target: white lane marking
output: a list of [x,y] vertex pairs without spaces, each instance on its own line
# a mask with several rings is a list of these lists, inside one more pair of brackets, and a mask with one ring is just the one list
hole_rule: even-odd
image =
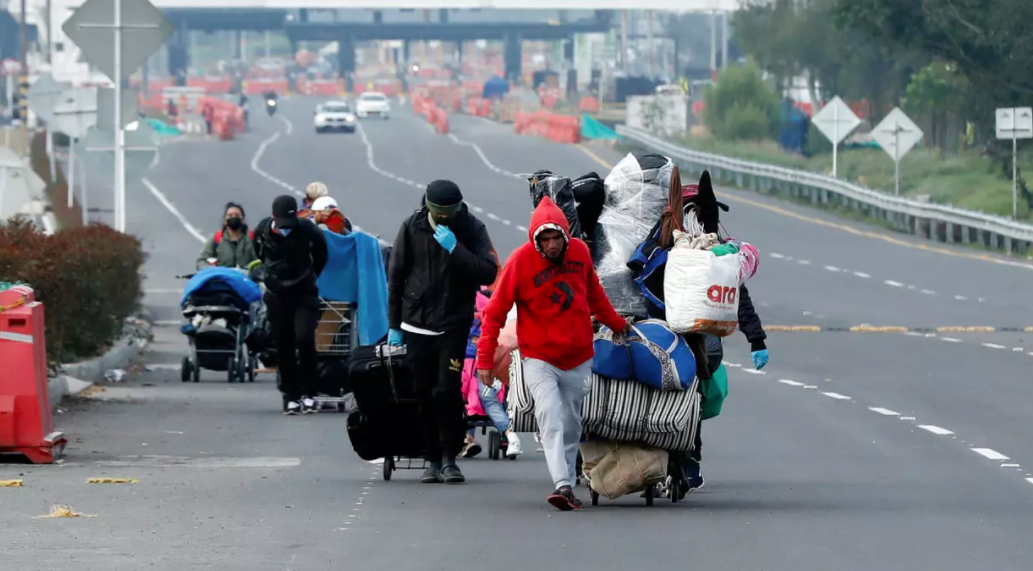
[[1021,465],[1016,463],[1005,463],[1000,465],[1003,468],[1021,468]]
[[841,270],[837,267],[829,265],[827,265],[823,267],[825,269],[832,272],[840,272]]
[[508,226],[512,225],[511,221],[507,219],[505,219],[501,221],[503,224]]
[[954,298],[955,300],[964,301],[968,299],[964,296],[960,295],[955,295]]
[[206,239],[197,228],[192,225],[184,216],[168,199],[157,187],[146,178],[140,180],[144,185],[180,223],[187,232],[202,243],[206,243]]
[[777,259],[783,259],[786,257],[780,253],[776,253],[772,252],[768,254],[770,258],[771,257]]
[[482,213],[484,212],[482,208],[476,206],[472,208],[478,213]]
[[879,414],[887,416],[899,416],[899,413],[889,409],[878,407],[869,407],[869,411],[870,410]]
[[930,432],[937,435],[950,435],[955,434],[951,431],[934,425],[919,425],[918,427],[922,429]]
[[900,420],[911,421],[913,421],[917,419],[913,416],[902,416],[901,415]]
[[527,232],[528,228],[522,225],[517,225],[516,228],[519,231],[523,232]]
[[272,136],[261,142],[258,148],[252,158],[251,165],[251,169],[260,176],[287,190],[292,192],[299,197],[305,195],[300,190],[289,184],[270,174],[259,167],[259,162],[268,146],[275,142],[281,136],[281,132],[275,132]]
[[471,147],[485,165],[491,170],[499,174],[512,178],[523,178],[521,175],[502,169],[491,162],[486,156],[480,147],[476,143],[462,140],[451,133],[447,136],[456,144]]
[[987,458],[987,459],[1001,461],[1005,460],[1009,460],[1010,458],[992,449],[986,448],[972,448],[971,450]]
[[180,320],[157,320],[153,322],[152,321],[152,325],[157,326],[178,326],[183,322]]
[[1031,356],[1033,356],[1033,352],[1028,352],[1027,354]]
[[1021,347],[1015,347],[1011,350],[1013,350],[1013,352],[1023,352],[1025,348]]
[[777,382],[791,386],[797,387],[801,387],[805,384],[792,380],[785,379],[781,379]]
[[742,368],[742,372],[743,372],[756,375],[765,375],[768,373],[765,371],[747,368]]
[[488,213],[487,215],[489,219],[496,221],[500,221],[502,219],[493,213]]
[[891,286],[896,287],[902,287],[905,285],[901,283],[891,280],[884,280],[884,283]]
[[992,343],[984,342],[981,345],[988,348],[999,349],[1006,349],[1006,347],[1002,345]]
[[811,265],[811,262],[807,260],[798,260],[798,263],[801,265]]
[[941,337],[940,339],[944,341],[955,343],[959,343],[963,341],[960,339],[949,337]]
[[282,116],[278,116],[277,118],[284,122],[286,126],[287,130],[287,136],[291,135],[293,130],[293,126],[292,122],[288,119]]
[[370,461],[368,462],[375,465],[382,465],[386,459],[382,458],[378,458]]
[[368,166],[375,172],[387,178],[394,178],[394,180],[400,181],[421,190],[426,186],[397,176],[378,167],[375,162],[374,152],[374,148],[365,131],[362,125],[358,123],[357,130],[363,143],[366,147],[367,161]]
[[723,363],[729,367],[741,367],[741,364],[732,363],[728,362]]
[[909,332],[911,331],[903,333],[907,336],[920,337],[924,337],[925,335],[926,334],[915,332]]
[[930,295],[935,295],[936,293],[935,291],[926,289],[922,289],[919,291],[923,294]]
[[805,385],[802,387],[806,390],[811,389],[817,389],[817,386],[815,385]]
[[1025,479],[1025,480],[1031,484],[1033,484],[1033,477],[1029,477]]
[[857,277],[867,279],[871,278],[872,276],[868,274],[861,272],[856,272],[855,270],[854,275]]
[[833,392],[823,392],[824,395],[837,400],[852,400],[851,397],[837,393]]

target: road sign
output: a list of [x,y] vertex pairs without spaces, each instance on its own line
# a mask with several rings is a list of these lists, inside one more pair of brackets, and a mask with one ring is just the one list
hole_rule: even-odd
[[[125,176],[127,182],[137,181],[144,177],[149,169],[155,164],[158,154],[157,135],[147,122],[141,122],[136,130],[124,132],[125,158]],[[76,143],[76,153],[92,177],[97,177],[106,182],[111,181],[115,157],[115,138],[113,133],[95,127]]]
[[62,27],[66,34],[81,50],[86,60],[95,65],[113,81],[115,90],[113,115],[118,118],[111,123],[114,134],[114,178],[113,182],[115,214],[115,228],[124,233],[126,224],[125,199],[126,160],[121,99],[123,79],[140,67],[173,33],[174,27],[149,0],[89,0],[78,8]]
[[1028,139],[1033,138],[1033,108],[998,108],[996,111],[996,134],[998,139],[1012,140],[1013,139]]
[[52,121],[52,110],[54,106],[60,99],[63,92],[71,86],[67,83],[59,82],[48,73],[42,75],[33,83],[28,92],[28,104],[31,110],[40,118],[47,122]]
[[[108,130],[115,122],[115,89],[99,88],[97,94],[97,124],[102,126],[101,128]],[[122,110],[120,123],[123,128],[130,124],[139,120],[138,91],[134,89],[122,89],[121,106]]]
[[895,162],[895,194],[900,195],[900,177],[899,168],[900,160],[923,138],[923,132],[903,111],[898,108],[894,108],[875,128],[872,132],[872,137],[880,146]]
[[824,107],[812,119],[813,124],[833,143],[833,165],[832,176],[837,176],[838,160],[838,144],[850,134],[861,122],[857,116],[841,98],[837,96]]
[[1033,139],[1033,108],[1027,107],[1023,108],[996,108],[996,134],[998,139],[1011,139],[1013,148],[1013,218],[1018,219],[1017,163],[1017,139]]
[[[116,77],[116,31],[121,30],[121,48],[120,75],[126,77],[143,65],[149,57],[167,41],[174,31],[174,27],[149,0],[88,0],[77,9],[61,28],[82,52],[84,58],[95,66],[118,85],[121,79]],[[120,21],[116,25],[116,7],[119,13]]]
[[98,109],[97,90],[93,88],[77,88],[66,91],[57,105],[53,108],[54,124],[58,130],[73,139],[78,139],[84,137],[90,128],[94,127],[97,123]]

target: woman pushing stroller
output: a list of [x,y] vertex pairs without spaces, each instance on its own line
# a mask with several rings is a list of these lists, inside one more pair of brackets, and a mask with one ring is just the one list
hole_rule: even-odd
[[244,208],[239,204],[230,201],[224,208],[221,227],[205,244],[196,263],[196,269],[200,270],[207,267],[246,268],[257,258],[254,247],[254,233],[248,229]]

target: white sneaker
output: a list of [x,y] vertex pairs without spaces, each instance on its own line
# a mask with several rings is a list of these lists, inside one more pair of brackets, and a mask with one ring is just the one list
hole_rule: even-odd
[[296,401],[290,401],[285,403],[283,409],[283,415],[298,415],[301,411],[301,405]]
[[511,457],[515,457],[520,455],[523,453],[521,440],[515,432],[507,432],[506,436],[507,438],[508,444],[506,452],[506,456]]
[[318,409],[316,401],[310,397],[303,397],[301,402],[301,406],[303,414],[313,414],[318,412]]

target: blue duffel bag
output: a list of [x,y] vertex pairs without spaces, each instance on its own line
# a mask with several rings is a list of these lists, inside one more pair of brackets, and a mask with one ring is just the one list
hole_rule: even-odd
[[633,379],[658,390],[673,391],[686,390],[693,386],[696,373],[696,363],[691,350],[684,339],[670,330],[663,320],[650,319],[634,324],[626,336],[616,335],[604,326],[596,336],[594,344],[596,354],[593,364],[593,371],[602,376],[614,379]]

